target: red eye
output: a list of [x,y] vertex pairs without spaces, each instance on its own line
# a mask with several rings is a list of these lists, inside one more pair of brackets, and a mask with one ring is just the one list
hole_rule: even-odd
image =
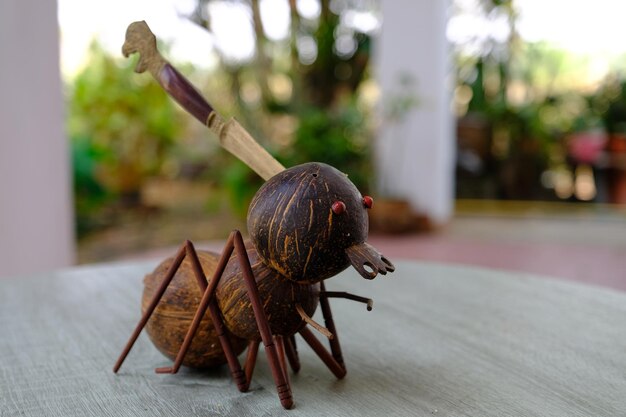
[[337,201],[332,204],[332,211],[336,214],[340,214],[344,212],[345,212],[346,208],[345,203],[344,203],[341,201]]
[[369,196],[364,196],[363,198],[363,202],[364,206],[368,209],[371,209],[373,205],[373,198]]

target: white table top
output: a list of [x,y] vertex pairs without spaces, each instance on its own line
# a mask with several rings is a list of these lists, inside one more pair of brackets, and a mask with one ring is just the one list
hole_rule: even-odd
[[626,294],[605,289],[537,278],[522,274],[428,263],[397,262],[397,273],[367,282],[351,270],[326,282],[328,290],[345,290],[374,298],[374,310],[368,313],[363,305],[340,299],[330,300],[348,371],[345,379],[338,382],[304,342],[298,338],[302,370],[291,379],[296,408],[287,412],[281,408],[262,348],[249,393],[239,393],[225,368],[205,373],[183,369],[176,375],[156,375],[153,368],[171,364],[142,335],[117,376],[111,372],[112,366],[138,319],[143,277],[156,263],[124,264],[83,267],[21,279],[0,280],[0,416],[206,416],[210,415],[363,416],[626,416]]

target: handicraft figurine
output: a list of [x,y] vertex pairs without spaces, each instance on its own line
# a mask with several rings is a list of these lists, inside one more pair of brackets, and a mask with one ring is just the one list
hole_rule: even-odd
[[[293,405],[287,362],[295,373],[300,369],[295,336],[298,332],[337,378],[345,377],[346,370],[328,298],[345,298],[365,303],[371,311],[372,300],[348,293],[325,291],[324,280],[334,276],[351,265],[367,280],[394,270],[392,263],[366,242],[368,227],[367,211],[374,203],[370,196],[362,196],[345,174],[323,163],[307,163],[286,169],[268,153],[233,119],[224,121],[181,74],[158,53],[156,39],[144,21],[132,23],[128,28],[123,49],[124,56],[137,52],[141,55],[135,70],[140,73],[148,70],[160,84],[179,104],[216,134],[223,146],[248,165],[267,181],[258,191],[250,204],[247,221],[251,242],[244,242],[240,231],[232,232],[221,254],[196,250],[190,241],[185,242],[174,257],[164,261],[146,278],[142,306],[143,315],[114,367],[114,372],[118,371],[144,327],[159,350],[175,361],[171,367],[157,368],[157,373],[176,373],[181,365],[204,368],[227,363],[238,389],[243,392],[249,387],[260,343],[263,343],[281,404],[289,410]],[[311,331],[309,325],[329,339],[330,353]],[[324,327],[311,318],[319,304],[325,321]],[[246,360],[243,369],[237,357],[247,346]]]

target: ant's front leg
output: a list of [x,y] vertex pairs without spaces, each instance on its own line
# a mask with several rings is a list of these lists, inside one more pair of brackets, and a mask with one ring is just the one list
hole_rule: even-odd
[[[373,301],[367,298],[358,296],[344,292],[332,292],[326,291],[324,283],[320,282],[320,289],[319,300],[325,322],[326,330],[331,336],[329,339],[331,353],[325,348],[310,330],[306,327],[300,330],[300,334],[309,345],[337,378],[341,379],[346,375],[347,371],[343,358],[341,349],[335,324],[333,318],[328,298],[344,298],[360,302],[367,304],[368,311],[372,309]],[[321,326],[310,323],[316,328]]]
[[329,340],[332,354],[327,350],[307,326],[303,327],[299,332],[302,337],[335,376],[340,379],[346,375],[346,371],[337,334],[323,282],[320,282],[320,294],[319,301],[321,306],[326,328],[315,322],[300,309],[298,311],[305,322],[326,336]]
[[333,334],[333,338],[329,339],[332,355],[335,360],[343,371],[343,375],[337,378],[341,378],[346,375],[347,370],[344,362],[337,332],[332,315],[331,309],[323,280],[320,284],[320,304],[325,323],[326,328]]

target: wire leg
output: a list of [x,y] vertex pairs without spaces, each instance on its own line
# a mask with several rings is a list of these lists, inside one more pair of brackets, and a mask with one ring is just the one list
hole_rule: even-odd
[[241,234],[236,230],[234,242],[237,255],[246,284],[258,327],[265,349],[268,360],[276,385],[279,398],[284,408],[288,409],[293,406],[293,399],[289,383],[285,377],[285,373],[280,361],[279,357],[263,307],[247,254]]

